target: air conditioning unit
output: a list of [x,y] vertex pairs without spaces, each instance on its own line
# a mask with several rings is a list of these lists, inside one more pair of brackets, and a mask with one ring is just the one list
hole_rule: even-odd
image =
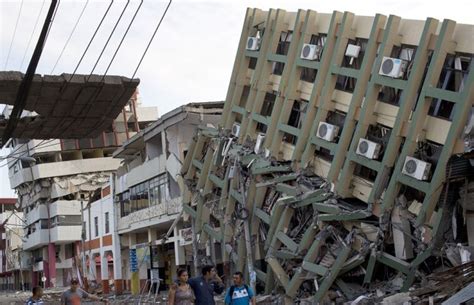
[[339,127],[325,122],[320,122],[318,128],[317,133],[317,137],[318,137],[327,141],[332,142],[333,142],[339,131]]
[[361,48],[360,46],[351,44],[348,44],[348,45],[346,49],[345,56],[351,57],[354,58],[358,58]]
[[403,77],[404,74],[407,66],[407,62],[403,60],[394,58],[387,57],[383,57],[382,63],[379,70],[379,74],[381,75],[388,76],[394,78],[399,78]]
[[322,47],[318,45],[308,44],[303,44],[303,47],[301,53],[301,58],[303,59],[310,60],[314,60],[319,59],[322,49]]
[[431,164],[427,162],[408,156],[405,159],[404,165],[402,171],[403,174],[410,176],[418,180],[427,180],[429,177],[430,170],[431,168]]
[[258,154],[262,151],[263,145],[263,143],[265,139],[265,134],[263,133],[258,133],[255,146],[254,148],[254,152],[257,154]]
[[238,137],[240,133],[240,124],[238,123],[234,123],[232,127],[231,133],[233,136]]
[[259,50],[260,46],[260,38],[254,37],[248,37],[247,41],[246,50],[255,51]]
[[345,56],[350,57],[350,65],[352,65],[354,58],[358,58],[361,48],[360,46],[352,44],[348,44],[347,48],[346,49]]
[[377,159],[379,155],[381,149],[381,145],[363,138],[362,137],[359,141],[356,152],[359,155],[366,157],[370,159]]

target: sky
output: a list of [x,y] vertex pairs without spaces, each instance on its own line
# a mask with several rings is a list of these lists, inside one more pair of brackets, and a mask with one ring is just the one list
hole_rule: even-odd
[[[141,100],[144,106],[156,106],[161,115],[185,103],[224,100],[226,94],[247,7],[254,7],[263,9],[280,8],[289,11],[308,9],[323,13],[350,11],[358,15],[393,14],[409,19],[424,19],[431,17],[441,20],[451,19],[461,23],[474,24],[474,2],[470,0],[431,1],[425,0],[334,0],[328,1],[228,0],[212,1],[174,0],[137,73],[141,81],[139,88]],[[61,0],[36,72],[40,74],[51,74],[72,73],[109,4],[109,0]],[[51,1],[35,0],[0,0],[0,70],[16,70],[25,71]],[[131,77],[168,1],[144,0],[142,5],[107,74]],[[89,74],[125,5],[126,0],[115,0],[103,24],[79,68],[78,73]],[[100,74],[104,73],[133,15],[140,4],[140,0],[131,0],[94,72]],[[6,167],[0,162],[0,197],[15,196],[10,188]],[[73,28],[84,7],[84,12],[74,32]],[[39,24],[33,32],[39,14]],[[0,155],[9,153],[3,150]],[[18,16],[18,25],[14,31]],[[72,32],[71,39],[66,43]]]

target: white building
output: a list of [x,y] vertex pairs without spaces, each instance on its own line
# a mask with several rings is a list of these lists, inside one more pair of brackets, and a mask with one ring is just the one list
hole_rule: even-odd
[[23,213],[16,210],[16,198],[0,198],[0,290],[18,290],[23,288],[28,289],[31,284],[29,280],[30,276],[28,268],[29,256],[22,250],[23,238]]
[[115,284],[114,285],[116,295],[122,293],[123,289],[123,285],[120,262],[120,243],[118,235],[115,229],[116,227],[113,199],[110,185],[98,189],[88,203],[84,205],[83,215],[84,225],[84,247],[80,250],[84,251],[85,263],[85,273],[89,283],[102,283],[102,288],[104,293],[109,293],[111,284]]
[[114,158],[122,159],[123,164],[118,170],[114,182],[113,190],[115,199],[115,209],[117,216],[117,231],[120,236],[121,245],[122,273],[126,287],[136,294],[147,279],[157,276],[164,280],[164,284],[170,284],[175,275],[176,267],[192,261],[191,246],[187,249],[180,243],[181,239],[179,233],[183,226],[178,217],[182,209],[182,200],[181,195],[184,182],[179,173],[197,126],[216,125],[222,112],[223,102],[211,102],[209,103],[192,103],[178,108],[164,115],[156,122],[133,137],[114,153]]

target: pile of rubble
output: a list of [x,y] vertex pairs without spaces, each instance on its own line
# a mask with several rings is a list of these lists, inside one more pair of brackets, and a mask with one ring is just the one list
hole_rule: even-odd
[[[202,188],[202,184],[191,179],[187,180],[187,187],[199,198],[195,200],[196,211],[207,210],[196,217],[198,227],[211,234],[213,229],[224,230],[224,256],[228,255],[233,270],[245,269],[253,286],[272,304],[295,304],[332,303],[341,304],[352,300],[354,304],[371,303],[400,304],[406,301],[443,301],[460,290],[472,280],[472,254],[474,250],[464,229],[474,202],[471,198],[473,191],[473,184],[466,176],[457,189],[461,195],[448,198],[454,192],[444,191],[430,220],[420,224],[417,221],[422,205],[416,193],[402,190],[393,207],[384,209],[381,205],[367,204],[355,198],[341,198],[333,189],[333,185],[308,170],[291,168],[290,163],[277,161],[262,153],[257,154],[253,151],[254,143],[235,144],[228,137],[216,136],[203,147],[204,156],[213,151],[214,174],[225,182],[223,190]],[[440,285],[438,281],[445,274],[452,274],[457,285]],[[223,220],[220,229],[215,219]],[[474,231],[469,230],[469,239],[473,238]]]

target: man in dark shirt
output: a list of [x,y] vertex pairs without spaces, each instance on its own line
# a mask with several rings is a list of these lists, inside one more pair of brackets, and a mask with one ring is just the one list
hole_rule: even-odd
[[43,305],[45,304],[42,299],[43,293],[43,291],[41,287],[38,286],[33,288],[32,293],[33,294],[31,298],[29,298],[25,305]]
[[77,279],[72,279],[71,282],[71,288],[63,292],[61,299],[61,305],[81,305],[81,300],[85,298],[88,298],[95,301],[100,301],[106,303],[104,304],[108,304],[108,301],[106,299],[95,296],[96,295],[89,294],[83,290],[79,288],[79,283]]
[[193,290],[196,298],[195,305],[215,305],[214,294],[219,294],[223,292],[225,287],[220,277],[218,276],[214,266],[208,265],[202,268],[201,272],[203,276],[193,278],[188,281],[189,284]]

